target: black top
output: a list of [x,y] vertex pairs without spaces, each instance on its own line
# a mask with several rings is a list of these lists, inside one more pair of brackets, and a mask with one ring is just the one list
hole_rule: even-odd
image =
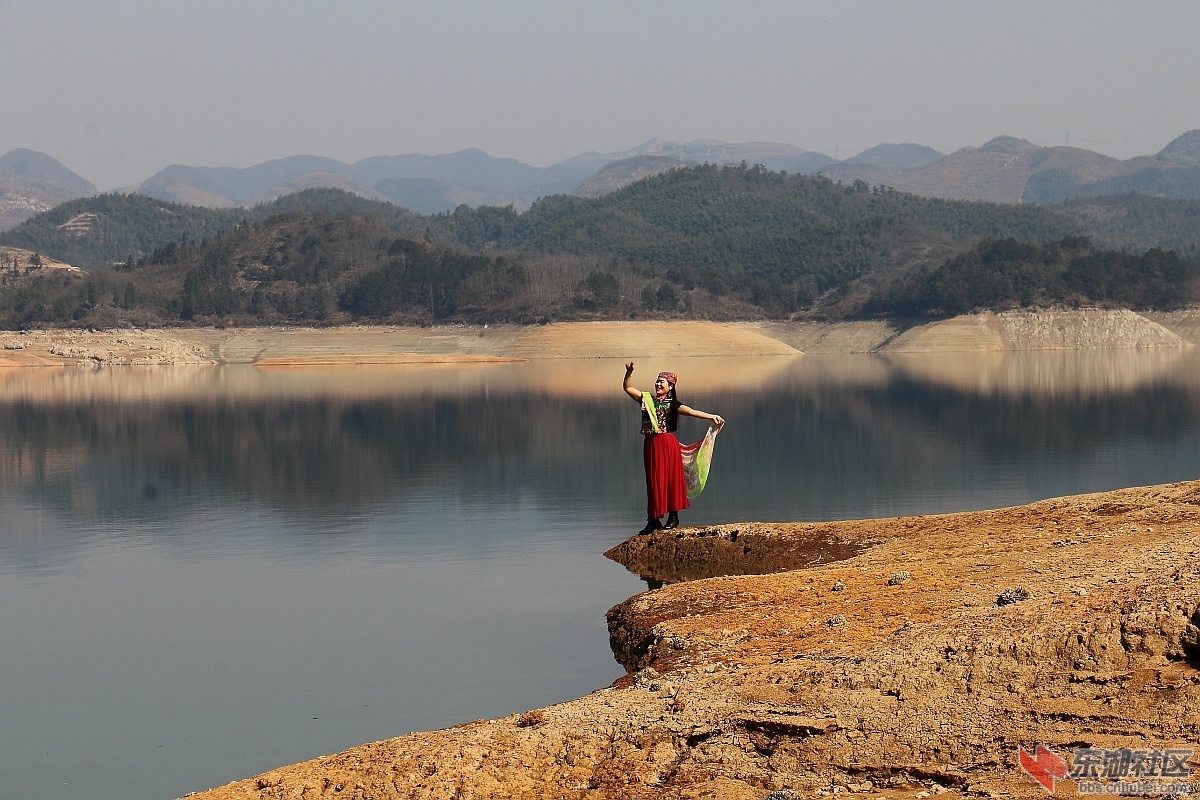
[[[652,398],[658,418],[659,432],[673,432],[677,430],[680,403],[676,397],[673,388],[667,398],[662,400]],[[642,434],[648,434],[655,433],[643,402],[642,407]]]

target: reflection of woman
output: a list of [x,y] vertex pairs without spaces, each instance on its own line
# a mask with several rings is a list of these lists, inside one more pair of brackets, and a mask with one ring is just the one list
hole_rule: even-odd
[[[657,529],[671,529],[679,525],[678,511],[689,507],[680,445],[674,434],[680,414],[712,421],[718,430],[725,424],[720,416],[692,409],[678,401],[675,390],[677,379],[675,373],[661,372],[655,381],[653,393],[644,393],[632,387],[631,381],[634,365],[632,361],[627,365],[622,388],[628,396],[643,405],[642,429],[645,439],[643,447],[647,490],[647,525],[639,532],[646,535]],[[665,525],[660,521],[664,513],[668,516]]]

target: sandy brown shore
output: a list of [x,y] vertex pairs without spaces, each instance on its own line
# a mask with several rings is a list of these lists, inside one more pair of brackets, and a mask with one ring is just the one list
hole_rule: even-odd
[[715,323],[682,321],[662,323],[642,322],[570,323],[537,327],[494,326],[488,327],[395,328],[391,327],[188,329],[97,331],[35,331],[0,334],[0,366],[83,366],[169,364],[256,364],[264,366],[299,366],[364,365],[572,358],[629,358],[661,354],[677,356],[764,355],[797,355],[792,346],[753,330]]
[[783,355],[806,353],[893,353],[1154,348],[1187,348],[1200,341],[1200,309],[1163,314],[1139,314],[1125,310],[1076,309],[1055,311],[983,313],[909,327],[882,321],[823,323],[795,322],[720,323],[697,321],[646,321],[563,323],[533,327],[516,326],[407,328],[358,326],[327,328],[178,329],[93,331],[57,330],[0,333],[0,367],[192,364],[245,364],[307,366],[408,364],[497,359],[541,359]]
[[[630,675],[581,699],[524,714],[390,739],[277,770],[198,795],[205,800],[261,798],[766,798],[777,800],[844,793],[873,797],[1043,796],[1047,793],[1018,767],[1018,748],[1043,744],[1065,757],[1076,747],[1193,748],[1200,733],[1200,481],[1055,499],[996,511],[816,524],[746,524],[686,529],[633,538],[609,554],[644,574],[676,579],[698,569],[768,572],[675,583],[630,599],[608,613],[613,648]],[[1059,781],[1059,793],[1074,793],[1073,781]]]

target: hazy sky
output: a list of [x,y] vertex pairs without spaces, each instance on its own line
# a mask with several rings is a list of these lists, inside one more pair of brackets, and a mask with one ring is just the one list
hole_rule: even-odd
[[48,153],[104,190],[136,184],[171,163],[241,167],[289,155],[312,153],[349,162],[375,155],[448,153],[470,147],[542,167],[585,151],[615,152],[657,137],[673,140],[777,141],[844,158],[879,143],[917,142],[948,152],[1008,133],[1046,146],[1070,143],[1122,158],[1156,152],[1177,135],[1200,126],[1200,3],[1195,0],[900,0],[808,2],[653,2],[508,0],[504,2],[245,0],[0,0],[0,154],[19,146]]

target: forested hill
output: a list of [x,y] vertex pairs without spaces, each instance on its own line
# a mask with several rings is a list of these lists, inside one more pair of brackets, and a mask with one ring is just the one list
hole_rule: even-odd
[[867,314],[910,316],[952,316],[983,308],[993,309],[1079,305],[1168,310],[1200,302],[1200,267],[1175,252],[1154,248],[1141,253],[1099,249],[1086,237],[1065,237],[1061,241],[1039,244],[1008,239],[984,240],[965,252],[934,267],[918,267],[876,288],[862,310]]
[[1107,246],[1130,250],[1142,250],[1150,248],[1163,248],[1195,253],[1200,245],[1200,199],[1168,198],[1129,193],[1123,195],[1069,200],[1054,209],[1076,220],[1094,240]]
[[[522,214],[510,208],[466,208],[430,217],[334,190],[311,190],[240,212],[209,211],[135,196],[103,196],[54,209],[0,237],[0,242],[91,267],[87,276],[10,271],[0,274],[0,326],[320,323],[541,322],[562,319],[673,317],[729,319],[800,314],[836,318],[867,314],[942,314],[964,309],[1059,302],[1170,305],[1194,301],[1196,254],[1185,233],[1197,209],[1117,198],[1055,209],[922,198],[888,189],[749,167],[699,166],[671,170],[600,198],[549,197]],[[1182,241],[1179,254],[1136,252],[1157,227],[1170,228]],[[1085,237],[1099,225],[1111,225],[1128,250],[1123,255]],[[71,258],[69,247],[87,249],[91,261]],[[974,276],[1002,271],[996,284]],[[1148,281],[1138,277],[1139,270],[1158,270]]]
[[[396,236],[388,224],[352,211],[308,213],[296,211],[243,222],[203,240],[187,238],[162,245],[149,254],[115,265],[79,274],[28,275],[18,270],[0,271],[0,327],[10,328],[67,325],[106,327],[128,324],[143,326],[200,323],[316,323],[343,322],[375,312],[380,303],[370,304],[356,288],[376,272],[394,278],[378,295],[389,303],[389,311],[415,307],[414,319],[444,312],[450,273],[467,273],[495,262],[469,254],[435,249],[421,242]],[[418,290],[433,292],[428,304]]]
[[436,241],[457,242],[479,250],[516,249],[529,252],[611,257],[641,262],[712,290],[747,281],[766,281],[788,294],[792,303],[804,305],[830,289],[874,273],[887,273],[943,256],[985,236],[1044,241],[1083,231],[1076,221],[1044,208],[921,198],[858,182],[845,187],[822,177],[772,172],[760,166],[720,167],[705,165],[667,171],[600,198],[557,196],[540,200],[524,214],[497,208],[460,209],[447,216],[434,217],[429,232]]
[[32,217],[13,229],[0,234],[0,244],[30,250],[85,269],[106,266],[148,253],[171,241],[190,240],[199,241],[234,227],[245,213],[236,209],[212,209],[174,204],[135,194],[105,194],[71,200]]
[[12,230],[0,234],[0,244],[29,250],[87,269],[134,261],[172,242],[199,242],[234,229],[241,223],[258,221],[278,214],[294,212],[347,211],[366,218],[376,219],[394,231],[419,236],[424,228],[423,217],[393,204],[368,199],[336,189],[308,189],[249,209],[231,208],[214,209],[175,203],[137,194],[106,194],[72,200],[34,216]]

